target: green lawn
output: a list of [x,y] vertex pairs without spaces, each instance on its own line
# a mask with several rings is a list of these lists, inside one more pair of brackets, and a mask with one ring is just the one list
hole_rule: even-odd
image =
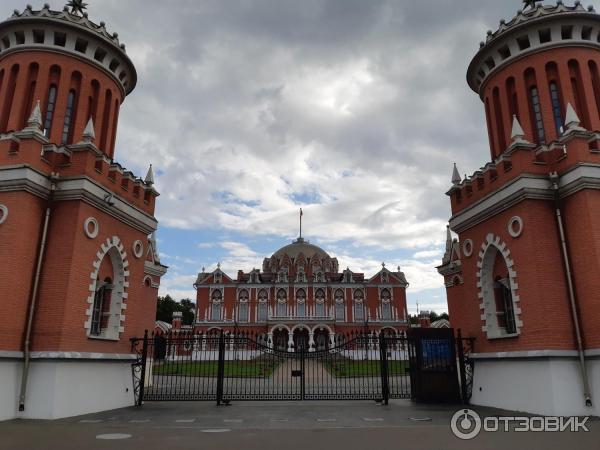
[[[153,370],[153,375],[174,375],[196,377],[216,377],[218,372],[218,361],[170,361],[154,365]],[[247,361],[224,361],[224,377],[257,378],[270,376],[278,365],[275,361],[270,361],[258,359]]]
[[[381,365],[380,361],[368,361],[360,360],[340,359],[325,362],[326,369],[334,376],[339,377],[356,377],[381,376]],[[388,372],[389,376],[395,376],[408,374],[407,370],[409,366],[408,361],[388,361]]]

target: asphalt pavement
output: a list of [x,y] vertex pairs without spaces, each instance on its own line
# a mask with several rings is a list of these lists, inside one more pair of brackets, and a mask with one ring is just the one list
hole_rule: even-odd
[[[451,418],[459,408],[455,405],[430,405],[416,404],[409,401],[391,401],[387,407],[369,401],[359,402],[336,402],[236,402],[228,406],[217,407],[213,402],[150,402],[139,408],[134,407],[54,421],[18,420],[0,423],[0,450],[139,449],[158,449],[263,450],[276,449],[295,450],[342,449],[346,450],[429,449],[511,449],[600,449],[600,423],[597,419],[586,422],[590,432],[525,433],[513,431],[481,432],[473,440],[461,440],[454,436],[450,426]],[[475,411],[482,417],[493,416],[516,416],[511,412],[475,407]]]

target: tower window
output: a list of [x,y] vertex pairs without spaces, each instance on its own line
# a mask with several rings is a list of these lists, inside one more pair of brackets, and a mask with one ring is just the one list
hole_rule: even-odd
[[2,43],[5,49],[11,48],[10,47],[10,41],[8,37],[6,36],[5,35],[2,39]]
[[64,123],[62,137],[62,145],[67,144],[69,140],[71,132],[74,109],[75,98],[76,94],[74,90],[71,90],[69,93],[67,103],[67,110],[66,108]]
[[513,300],[510,285],[510,280],[507,278],[502,279],[497,277],[494,284],[495,297],[496,301],[496,308],[498,320],[498,325],[500,328],[504,328],[506,334],[513,334],[517,332]]
[[558,89],[556,82],[552,81],[550,84],[550,90],[554,119],[557,132],[559,135],[562,134],[562,129],[564,125],[562,115],[562,109]]
[[33,39],[34,43],[39,44],[43,44],[45,39],[45,34],[44,30],[33,30]]
[[75,45],[75,51],[82,53],[86,53],[88,45],[88,41],[77,38]]
[[530,96],[531,106],[533,113],[537,136],[539,145],[545,143],[545,133],[542,116],[539,94],[537,87],[534,86],[530,88]]
[[107,278],[95,292],[91,323],[90,335],[99,337],[107,326],[107,316],[109,313],[111,300],[112,286],[110,278]]
[[19,45],[23,45],[25,42],[25,36],[23,31],[16,31],[15,34],[16,44]]
[[547,43],[552,41],[552,38],[551,29],[544,29],[539,31],[539,37],[540,43]]
[[495,63],[493,59],[491,58],[487,58],[489,59],[485,60],[485,63],[489,69],[490,70],[494,69],[495,65]]
[[54,32],[54,45],[58,46],[65,47],[66,43],[66,34],[64,33],[58,32]]
[[563,40],[568,40],[572,39],[573,33],[573,26],[563,26],[561,29],[561,36]]
[[94,59],[99,62],[102,63],[104,60],[107,54],[107,53],[104,49],[100,48],[98,48],[95,53],[94,55]]
[[590,41],[591,40],[592,32],[592,27],[588,26],[584,26],[582,29],[582,33],[581,34],[582,40],[586,40]]
[[55,85],[51,85],[49,89],[48,96],[48,101],[46,111],[46,115],[44,125],[44,136],[49,137],[51,130],[54,114],[56,102],[57,89]]
[[114,72],[116,72],[117,67],[118,69],[119,64],[118,60],[114,59],[113,59],[110,64],[109,67],[110,70]]
[[530,41],[528,36],[523,36],[516,39],[520,50],[525,50],[531,47]]
[[502,60],[504,60],[508,59],[511,55],[511,54],[510,50],[508,46],[505,46],[498,50],[498,51]]

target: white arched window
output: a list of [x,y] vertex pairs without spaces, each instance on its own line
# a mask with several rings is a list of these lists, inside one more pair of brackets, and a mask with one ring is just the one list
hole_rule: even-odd
[[344,295],[343,291],[340,289],[336,291],[335,296],[335,319],[341,321],[345,320],[345,312]]
[[364,303],[364,294],[362,290],[356,290],[354,293],[354,300],[353,298],[354,306],[354,322],[362,322],[365,320]]
[[257,316],[258,321],[267,321],[268,317],[268,295],[265,290],[261,290],[258,295]]
[[321,318],[326,316],[325,293],[323,289],[318,289],[315,294],[315,316]]
[[296,293],[296,316],[301,318],[306,317],[306,293],[304,289],[299,289]]
[[216,321],[221,321],[222,317],[222,311],[223,307],[222,302],[222,294],[221,290],[216,290],[212,292],[211,303],[211,320],[215,322]]
[[238,298],[238,322],[248,322],[249,318],[249,296],[248,291],[244,289],[239,293]]
[[277,316],[280,317],[286,317],[287,315],[287,295],[285,290],[281,289],[278,291],[277,298],[277,304],[276,308]]
[[392,320],[391,292],[387,289],[383,289],[380,294],[381,298],[381,318],[384,320]]

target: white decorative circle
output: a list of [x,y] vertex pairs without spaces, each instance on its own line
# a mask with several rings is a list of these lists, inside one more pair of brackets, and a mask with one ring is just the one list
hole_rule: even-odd
[[1,204],[0,205],[0,224],[4,223],[6,220],[8,216],[8,209],[5,205]]
[[136,258],[141,258],[143,255],[144,248],[143,244],[140,240],[136,240],[133,244],[133,253]]
[[463,253],[466,257],[470,257],[473,253],[473,247],[474,249],[473,241],[470,239],[468,239],[464,241],[463,246]]
[[518,216],[514,216],[509,220],[508,225],[508,231],[510,235],[514,238],[521,236],[523,229],[524,226],[522,218]]
[[94,218],[90,217],[84,221],[84,232],[88,238],[93,239],[97,237],[99,233],[99,225],[98,221]]

